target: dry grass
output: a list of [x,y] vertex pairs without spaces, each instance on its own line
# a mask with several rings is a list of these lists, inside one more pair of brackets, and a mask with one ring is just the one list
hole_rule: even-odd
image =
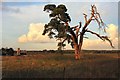
[[115,53],[111,54],[87,54],[87,53],[79,60],[74,60],[73,54],[63,54],[65,55],[57,54],[46,54],[42,53],[42,54],[29,55],[23,56],[3,56],[2,59],[2,71],[3,69],[2,76],[4,78],[64,78],[62,77],[67,78],[117,78],[119,77],[118,72],[118,54]]

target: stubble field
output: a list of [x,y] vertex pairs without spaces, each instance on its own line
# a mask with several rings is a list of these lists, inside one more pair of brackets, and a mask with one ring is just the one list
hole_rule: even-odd
[[2,78],[117,78],[115,79],[119,78],[119,68],[118,70],[119,58],[118,53],[110,53],[104,54],[88,53],[86,52],[79,61],[74,59],[74,54],[65,54],[65,53],[62,55],[58,53],[46,53],[34,54],[36,53],[19,56],[2,56]]

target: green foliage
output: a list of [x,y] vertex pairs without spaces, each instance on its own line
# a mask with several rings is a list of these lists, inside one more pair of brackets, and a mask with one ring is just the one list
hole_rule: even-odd
[[56,7],[57,6],[53,4],[49,4],[44,7],[44,11],[49,10],[53,11]]
[[69,14],[65,13],[67,12],[67,7],[66,9],[65,5],[62,4],[57,6],[56,8],[56,5],[52,4],[47,4],[49,5],[45,5],[44,10],[45,11],[49,12],[50,10],[51,12],[49,15],[49,17],[56,17],[62,21],[65,22],[71,21]]
[[65,46],[67,45],[65,43],[64,45],[61,41],[60,43],[59,41],[58,46],[62,46],[60,45]]
[[45,24],[43,34],[41,35],[46,35],[44,34],[48,33],[48,36],[55,36],[55,38],[61,38],[65,37],[67,33],[66,30],[66,25],[65,27],[64,23],[60,23],[60,21],[59,21],[55,18],[56,19],[51,19],[51,21],[47,24]]
[[63,9],[64,12],[68,11],[66,10],[68,9],[64,6],[66,5],[61,4],[60,6],[59,4],[57,8]]
[[53,35],[55,35],[55,33],[51,31],[48,35],[50,37],[48,38],[53,38],[52,34]]
[[[56,5],[52,4],[47,4],[49,5],[45,5],[44,10],[45,11],[50,12],[49,16],[51,19],[49,23],[47,24],[45,24],[43,34],[42,35],[48,34],[49,38],[52,38],[61,39],[59,38],[63,39],[67,38],[66,41],[67,39],[68,43],[72,43],[71,42],[70,38],[71,40],[69,33],[68,35],[70,28],[70,26],[67,26],[66,23],[71,21],[70,17],[68,13],[66,13],[67,11],[67,9],[65,5],[61,4],[56,7]],[[59,48],[63,48],[65,45],[66,44],[60,43],[58,43]]]
[[62,50],[62,48],[63,48],[67,45],[62,42],[59,42],[57,46],[58,46],[58,50]]

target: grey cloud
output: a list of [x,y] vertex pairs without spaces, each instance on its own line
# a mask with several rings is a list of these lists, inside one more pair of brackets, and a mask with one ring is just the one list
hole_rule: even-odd
[[52,0],[3,0],[5,1],[2,0],[0,1],[7,2],[50,2]]
[[20,13],[20,9],[18,8],[14,8],[7,6],[2,5],[1,7],[0,5],[0,10],[4,11],[5,12],[9,12],[16,13]]

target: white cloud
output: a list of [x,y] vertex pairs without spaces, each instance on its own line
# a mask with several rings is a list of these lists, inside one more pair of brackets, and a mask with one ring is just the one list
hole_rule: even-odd
[[113,24],[109,24],[107,29],[106,30],[108,34],[110,37],[110,39],[115,40],[113,39],[118,38],[118,27],[117,26]]
[[19,37],[18,40],[19,42],[23,42],[23,43],[28,41],[27,38],[27,36],[25,35],[23,35]]
[[42,33],[44,29],[44,24],[42,23],[38,23],[34,24],[36,23],[31,23],[29,27],[29,30],[27,34],[24,34],[18,38],[18,42],[24,43],[27,42],[32,42],[37,43],[35,42],[44,43],[51,43],[56,42],[52,39],[49,39],[49,37],[47,35],[43,36]]
[[[84,41],[83,48],[86,49],[112,49],[108,42],[109,41],[103,41],[98,38],[96,39],[92,40],[94,39],[90,40],[92,39],[85,39]],[[118,30],[117,32],[118,28],[117,26],[113,24],[109,24],[107,30],[106,30],[108,34],[108,35],[110,38],[110,39],[112,42],[116,50],[117,48],[118,50]]]
[[[27,34],[24,34],[18,38],[18,41],[22,43],[31,42],[37,43],[35,42],[44,43],[48,43],[57,42],[53,39],[49,39],[49,37],[47,35],[43,36],[42,33],[44,28],[44,24],[40,23],[36,23],[35,25],[35,23],[31,23],[29,27],[29,30]],[[110,46],[109,42],[107,41],[102,41],[102,40],[98,38],[96,39],[84,39],[83,47],[81,48],[86,49],[112,49]],[[117,37],[118,33],[117,34],[118,27],[117,26],[113,24],[109,24],[107,30],[108,35],[112,41],[112,42],[115,47],[115,49],[118,49],[118,35]],[[70,50],[70,46],[68,47],[67,45],[66,49],[68,49],[69,48]]]

